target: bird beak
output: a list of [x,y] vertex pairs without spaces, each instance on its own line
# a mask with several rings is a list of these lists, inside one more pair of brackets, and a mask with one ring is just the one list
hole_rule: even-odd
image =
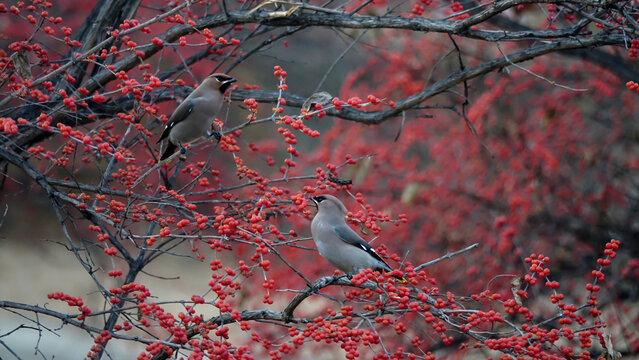
[[218,88],[220,92],[225,93],[231,85],[233,83],[237,81],[235,78],[229,78],[220,83]]

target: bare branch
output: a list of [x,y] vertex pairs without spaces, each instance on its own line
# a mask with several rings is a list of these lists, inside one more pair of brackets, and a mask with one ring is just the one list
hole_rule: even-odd
[[415,267],[414,271],[418,271],[424,268],[437,263],[444,260],[449,259],[450,259],[454,256],[458,255],[471,250],[479,246],[479,243],[475,243],[463,249],[450,253],[450,252],[445,255],[438,258],[422,264],[416,267]]

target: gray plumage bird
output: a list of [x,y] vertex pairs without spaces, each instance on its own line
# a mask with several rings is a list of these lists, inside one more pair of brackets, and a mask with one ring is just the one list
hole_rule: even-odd
[[224,94],[231,84],[237,80],[228,75],[219,73],[215,73],[204,79],[200,85],[180,103],[171,116],[158,142],[168,138],[166,148],[161,157],[160,162],[170,156],[180,147],[184,144],[197,139],[210,133],[211,126],[224,101]]
[[[373,250],[369,244],[347,225],[345,217],[348,211],[341,201],[332,195],[321,195],[310,198],[318,206],[318,211],[311,223],[311,233],[320,255],[336,268],[348,274],[356,273],[363,269],[371,269],[383,272],[390,272],[394,270]],[[394,276],[403,281],[403,276]]]

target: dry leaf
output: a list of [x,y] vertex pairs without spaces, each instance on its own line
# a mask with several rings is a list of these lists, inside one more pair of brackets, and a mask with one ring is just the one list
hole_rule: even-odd
[[510,282],[511,286],[511,290],[514,299],[517,304],[517,305],[522,306],[522,302],[521,298],[518,293],[519,290],[521,286],[521,277],[514,277]]
[[370,172],[373,162],[373,157],[367,157],[357,162],[357,164],[355,167],[355,173],[353,177],[353,184],[358,185],[362,184],[365,180]]
[[420,188],[420,184],[416,182],[409,182],[404,188],[401,195],[401,200],[402,204],[407,205],[412,205],[417,199],[419,195]]
[[601,358],[605,359],[606,360],[618,360],[622,358],[621,353],[618,352],[614,350],[612,342],[612,338],[610,333],[606,331],[605,330],[602,336],[604,340],[605,349],[602,351]]
[[304,103],[302,107],[302,108],[308,112],[309,112],[314,105],[317,104],[324,106],[332,102],[332,96],[329,92],[321,91],[323,92],[318,92],[311,95]]
[[17,73],[24,79],[31,79],[32,75],[28,58],[24,49],[22,49],[16,53],[12,56],[12,60]]

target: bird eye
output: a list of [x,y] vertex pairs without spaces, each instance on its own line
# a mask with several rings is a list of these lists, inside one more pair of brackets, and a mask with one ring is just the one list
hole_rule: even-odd
[[327,199],[323,196],[319,196],[315,197],[315,198],[318,203],[323,201]]

